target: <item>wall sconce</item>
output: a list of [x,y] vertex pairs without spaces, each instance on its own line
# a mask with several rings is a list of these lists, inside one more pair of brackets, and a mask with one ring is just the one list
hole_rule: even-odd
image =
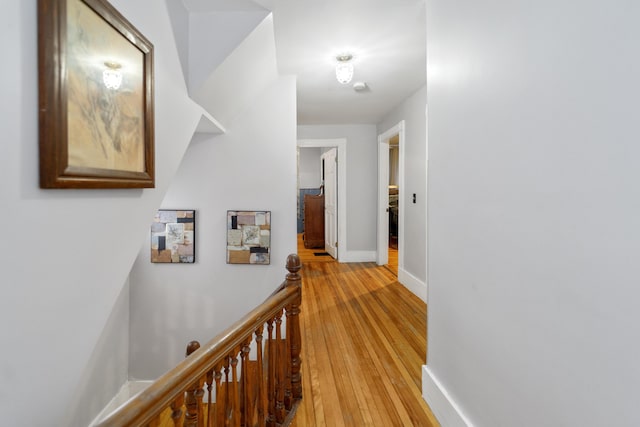
[[103,72],[103,82],[107,89],[117,90],[121,87],[123,77],[121,70],[122,65],[116,62],[108,61],[103,63],[107,68]]
[[354,68],[351,62],[353,55],[349,54],[345,54],[336,56],[337,63],[335,71],[337,80],[342,84],[348,84],[352,80],[354,72]]

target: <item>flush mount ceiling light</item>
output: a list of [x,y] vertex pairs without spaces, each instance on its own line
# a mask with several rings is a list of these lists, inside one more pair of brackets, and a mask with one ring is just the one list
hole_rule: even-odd
[[347,84],[351,81],[353,77],[354,69],[353,65],[351,61],[353,59],[353,55],[349,54],[344,54],[336,56],[337,63],[335,71],[337,80],[342,84]]
[[108,61],[103,64],[107,67],[103,72],[103,82],[105,86],[109,89],[115,90],[119,89],[122,83],[122,73],[120,69],[122,67],[119,63]]

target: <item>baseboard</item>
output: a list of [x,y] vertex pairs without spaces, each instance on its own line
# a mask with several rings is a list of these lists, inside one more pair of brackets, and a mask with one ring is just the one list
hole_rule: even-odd
[[376,251],[347,251],[341,255],[339,252],[339,262],[345,263],[358,262],[375,262],[377,255]]
[[410,273],[400,267],[398,270],[398,281],[402,284],[414,294],[420,298],[423,302],[427,303],[427,287],[426,283],[422,281]]
[[427,365],[423,365],[422,386],[422,391],[423,397],[431,409],[434,415],[443,427],[473,427],[473,425],[462,412],[458,406],[432,372]]
[[130,380],[123,384],[118,392],[114,397],[96,417],[90,425],[91,426],[95,425],[105,417],[126,402],[133,396],[137,394],[154,382],[150,381],[132,381]]

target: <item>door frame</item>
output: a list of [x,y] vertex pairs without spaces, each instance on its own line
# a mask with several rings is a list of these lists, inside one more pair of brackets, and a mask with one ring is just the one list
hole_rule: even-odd
[[337,233],[338,235],[337,262],[346,257],[347,239],[346,202],[347,200],[347,176],[346,172],[347,156],[346,145],[348,141],[344,138],[337,138],[333,139],[297,139],[297,148],[314,148],[312,147],[331,148],[336,147],[338,152],[337,184],[338,186],[338,207],[337,211],[338,218]]
[[403,120],[378,136],[378,180],[377,235],[377,252],[376,263],[379,265],[384,265],[388,263],[389,228],[388,195],[389,171],[389,143],[391,138],[398,135],[399,142],[398,187],[399,185],[398,200],[398,272],[404,267],[404,222],[403,218],[405,213],[405,181],[404,177],[405,161],[405,121]]

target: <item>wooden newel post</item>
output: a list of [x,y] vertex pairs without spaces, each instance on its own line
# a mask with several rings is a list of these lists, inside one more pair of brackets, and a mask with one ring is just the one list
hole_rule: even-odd
[[286,268],[289,272],[286,276],[285,287],[294,286],[301,286],[301,277],[299,273],[300,269],[302,268],[302,264],[298,255],[296,254],[291,254],[287,257],[286,264]]
[[200,344],[199,342],[194,340],[194,341],[189,342],[186,348],[186,352],[185,357],[187,357],[200,348]]
[[291,344],[290,348],[291,350],[291,386],[293,399],[302,399],[301,369],[301,361],[300,357],[301,349],[301,342],[300,321],[299,317],[302,291],[301,284],[301,277],[299,272],[302,267],[302,264],[297,254],[290,254],[287,259],[286,267],[289,272],[286,277],[286,287],[295,286],[300,289],[299,294],[294,303],[287,307],[287,329],[290,334]]

